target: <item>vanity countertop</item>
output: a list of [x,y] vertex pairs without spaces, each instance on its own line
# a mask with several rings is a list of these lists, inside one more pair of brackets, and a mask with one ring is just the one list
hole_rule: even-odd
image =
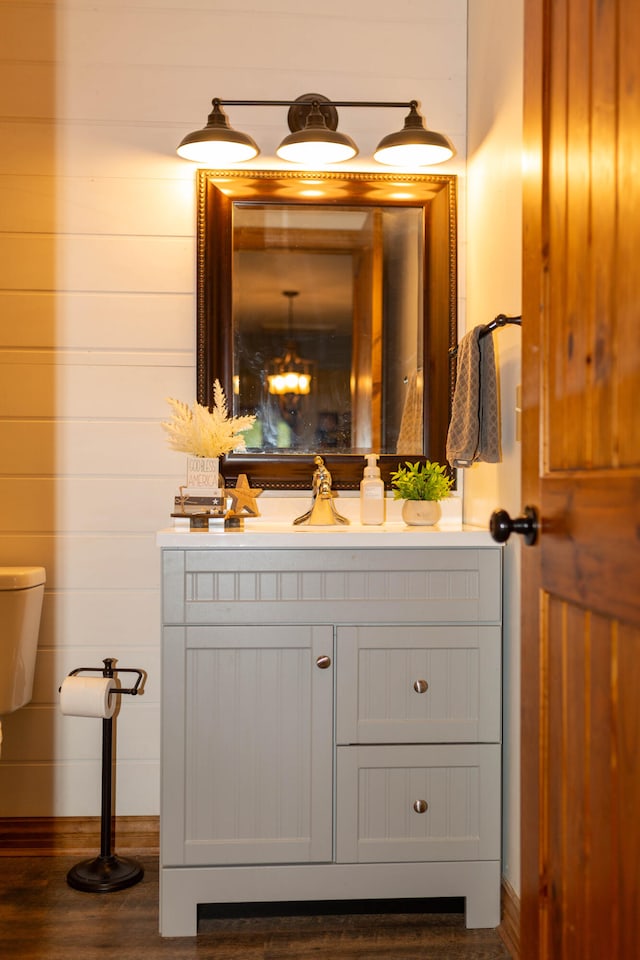
[[157,532],[157,546],[170,548],[257,549],[318,549],[323,548],[342,549],[363,548],[367,549],[445,547],[496,547],[487,527],[462,524],[460,498],[453,497],[441,502],[442,518],[435,526],[408,526],[401,518],[402,502],[387,498],[385,506],[386,519],[383,525],[364,525],[360,524],[359,501],[357,495],[342,494],[335,502],[339,513],[350,521],[348,525],[324,526],[294,525],[293,520],[308,508],[311,496],[309,492],[298,496],[280,497],[262,496],[259,501],[260,516],[243,516],[243,529],[225,531],[220,527],[209,530],[193,530],[177,527],[170,527]]
[[244,530],[231,530],[193,531],[170,528],[157,532],[157,545],[165,548],[216,549],[258,548],[267,549],[310,549],[329,548],[338,549],[369,548],[483,547],[496,546],[487,529],[463,524],[450,523],[431,526],[408,526],[402,522],[391,521],[379,526],[370,526],[352,522],[349,526],[294,526],[289,522],[268,521],[262,518],[245,518]]

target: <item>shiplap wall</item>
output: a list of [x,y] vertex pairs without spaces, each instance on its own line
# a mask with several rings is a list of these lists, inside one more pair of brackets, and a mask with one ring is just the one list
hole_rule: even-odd
[[[33,703],[3,721],[4,740],[0,765],[0,816],[93,815],[100,813],[100,721],[60,716],[56,689],[71,667],[99,665],[105,656],[149,672],[144,696],[125,700],[118,723],[116,812],[125,816],[158,812],[159,702],[159,560],[154,531],[166,525],[174,491],[185,473],[181,456],[168,450],[159,422],[168,415],[167,395],[191,401],[195,392],[194,345],[195,220],[193,167],[175,156],[175,146],[185,133],[204,124],[213,97],[288,99],[312,91],[337,99],[419,99],[429,125],[450,135],[459,152],[445,170],[464,175],[466,108],[466,0],[326,0],[321,4],[307,0],[165,0],[70,0],[63,2],[0,1],[0,565],[44,564],[48,575]],[[340,125],[361,145],[354,169],[374,168],[368,159],[379,137],[402,126],[403,112],[369,110],[342,112]],[[251,132],[264,148],[256,166],[274,166],[273,153],[285,130],[285,111],[243,108],[230,114],[233,125]],[[460,223],[461,298],[464,294],[464,221]]]

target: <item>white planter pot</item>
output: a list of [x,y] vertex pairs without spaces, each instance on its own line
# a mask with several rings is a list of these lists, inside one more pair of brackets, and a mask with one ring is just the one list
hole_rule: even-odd
[[441,517],[441,507],[439,501],[413,500],[404,500],[402,508],[402,517],[405,523],[409,525],[433,525],[437,523]]

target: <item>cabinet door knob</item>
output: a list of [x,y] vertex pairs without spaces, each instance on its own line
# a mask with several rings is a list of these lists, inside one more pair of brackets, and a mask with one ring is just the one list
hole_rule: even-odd
[[326,655],[320,655],[316,660],[316,664],[319,669],[327,669],[331,664],[331,658]]
[[426,812],[428,808],[428,803],[422,799],[418,799],[413,804],[413,808],[417,813],[422,814]]
[[413,688],[417,693],[421,694],[426,692],[428,688],[428,682],[423,679],[419,679],[414,681]]

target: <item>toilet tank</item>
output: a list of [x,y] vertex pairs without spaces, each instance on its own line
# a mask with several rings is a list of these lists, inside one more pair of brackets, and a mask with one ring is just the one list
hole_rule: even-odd
[[38,566],[17,566],[13,567],[0,567],[0,716],[13,712],[29,702],[32,696],[34,672],[45,580],[45,568]]

